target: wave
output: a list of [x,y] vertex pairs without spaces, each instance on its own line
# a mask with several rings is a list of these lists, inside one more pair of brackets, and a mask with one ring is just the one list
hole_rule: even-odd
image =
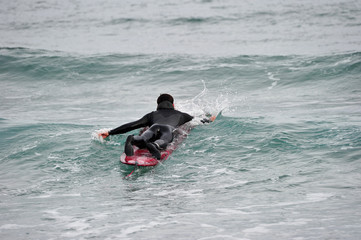
[[[142,63],[134,64],[133,59],[139,59],[140,55],[124,55],[120,54],[114,55],[85,56],[57,51],[37,50],[25,48],[0,48],[0,73],[8,75],[26,75],[26,77],[31,77],[35,80],[45,80],[55,76],[59,79],[64,80],[76,80],[76,76],[84,74],[88,75],[93,74],[103,74],[108,75],[114,73],[118,73],[120,68],[124,71],[135,71],[144,66]],[[122,69],[120,65],[124,66]]]
[[136,84],[135,80],[143,81],[150,78],[156,84],[163,84],[172,81],[192,81],[205,79],[209,82],[217,81],[227,88],[235,84],[238,89],[251,90],[261,88],[266,88],[298,86],[310,82],[314,84],[318,82],[335,81],[335,83],[341,83],[346,78],[350,86],[357,84],[357,75],[361,74],[361,52],[344,53],[321,56],[306,56],[294,55],[278,56],[242,55],[235,57],[212,57],[181,55],[129,54],[108,54],[84,55],[55,51],[40,50],[24,48],[12,48],[2,47],[0,51],[0,72],[2,79],[9,78],[13,81],[27,79],[31,77],[33,81],[55,79],[63,81],[101,81],[105,79],[119,79],[120,75],[125,83],[131,81]]
[[144,25],[146,24],[154,26],[162,25],[169,26],[186,25],[215,24],[221,24],[224,22],[235,22],[239,20],[239,17],[231,17],[233,16],[227,17],[222,16],[206,17],[196,17],[192,16],[188,17],[178,17],[174,18],[174,17],[169,16],[164,18],[147,18],[125,17],[115,18],[110,20],[103,23],[103,25],[107,26],[118,25],[123,25],[129,28],[131,24],[140,24]]
[[218,16],[214,17],[182,17],[170,19],[164,22],[167,24],[172,25],[187,25],[192,24],[190,25],[205,24],[219,24],[223,22],[230,22],[234,21],[234,22],[238,20],[238,18],[232,17],[225,17]]
[[144,24],[148,22],[149,22],[149,20],[142,18],[132,18],[128,17],[130,18],[115,18],[104,23],[103,25],[118,25],[127,24],[131,24],[135,23]]
[[[178,54],[133,54],[111,53],[85,55],[74,53],[41,49],[36,49],[21,47],[0,47],[0,56],[3,58],[7,57],[11,59],[17,60],[31,58],[31,59],[42,58],[46,60],[53,58],[62,58],[71,60],[75,59],[82,60],[83,63],[90,62],[97,60],[101,62],[105,61],[110,63],[115,60],[122,60],[137,59],[141,60],[148,59],[157,59],[167,61],[172,61],[175,59],[182,60],[189,59],[194,61],[197,60],[204,59],[204,62],[212,62],[222,64],[255,64],[261,62],[269,63],[270,62],[292,61],[289,63],[294,63],[298,62],[305,66],[313,65],[321,63],[328,63],[338,65],[344,63],[354,63],[355,60],[357,64],[357,67],[360,62],[358,61],[361,57],[361,52],[335,53],[324,55],[315,55],[317,56],[308,55],[243,55],[228,57],[211,57],[197,56],[185,54],[182,55]],[[6,63],[6,59],[2,59],[2,63]]]

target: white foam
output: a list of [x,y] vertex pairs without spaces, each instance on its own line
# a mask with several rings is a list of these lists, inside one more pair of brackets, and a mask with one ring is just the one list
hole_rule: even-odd
[[150,221],[150,222],[143,224],[136,223],[138,224],[131,224],[130,222],[130,226],[125,228],[121,229],[121,233],[118,235],[116,236],[120,239],[123,239],[130,235],[147,230],[159,226],[168,224],[168,222],[164,222]]
[[330,193],[309,193],[311,194],[307,194],[306,199],[310,202],[318,202],[326,200],[334,195]]
[[271,230],[268,229],[264,226],[258,225],[260,226],[253,227],[255,228],[249,228],[242,231],[245,233],[267,233]]
[[273,73],[272,72],[268,72],[267,74],[269,79],[273,81],[271,85],[268,89],[271,89],[276,86],[278,82],[280,79],[275,77]]
[[231,239],[236,240],[250,240],[247,238],[241,238],[235,237],[228,235],[214,235],[212,236],[211,236],[199,238],[199,240],[204,240],[217,239],[215,240],[220,239],[229,239],[233,240]]
[[[65,231],[61,232],[61,237],[74,238],[78,238],[83,235],[90,234],[98,234],[99,230],[92,228],[90,223],[88,220],[92,218],[97,219],[103,219],[108,215],[104,214],[94,214],[90,217],[86,218],[77,218],[71,215],[66,215],[61,213],[61,210],[70,209],[72,208],[70,207],[68,208],[63,208],[51,209],[44,211],[44,214],[48,215],[50,218],[54,219],[57,223],[62,225],[63,226]],[[66,195],[65,193],[64,196]]]
[[288,219],[291,221],[286,222],[282,222],[266,224],[260,224],[252,228],[248,228],[243,230],[243,232],[247,235],[245,236],[254,235],[260,235],[271,232],[273,230],[272,228],[276,226],[301,226],[306,224],[311,220],[309,219]]

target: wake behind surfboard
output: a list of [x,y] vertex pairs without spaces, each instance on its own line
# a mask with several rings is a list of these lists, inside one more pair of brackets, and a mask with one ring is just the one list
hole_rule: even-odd
[[120,161],[124,164],[131,165],[140,166],[144,167],[155,166],[161,162],[165,161],[170,156],[172,152],[178,148],[178,147],[183,141],[187,136],[191,130],[191,126],[188,122],[177,129],[174,133],[174,140],[169,145],[166,149],[161,151],[161,159],[159,160],[155,159],[150,152],[146,149],[139,149],[138,147],[134,146],[133,147],[134,151],[134,155],[132,156],[127,156],[124,152],[120,157]]

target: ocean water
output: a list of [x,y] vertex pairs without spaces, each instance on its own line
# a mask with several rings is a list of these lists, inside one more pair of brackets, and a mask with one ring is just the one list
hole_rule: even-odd
[[[283,239],[361,239],[361,5],[359,1],[295,1],[245,1],[232,0],[144,1],[55,1],[0,1],[0,239]],[[158,95],[166,92],[174,95],[176,108],[200,118],[208,113],[219,114],[214,124],[202,125],[196,120],[190,134],[168,160],[153,168],[139,168],[128,178],[124,178],[133,168],[118,162],[127,135],[117,135],[103,141],[95,137],[98,131],[112,128],[137,119],[155,109]]]

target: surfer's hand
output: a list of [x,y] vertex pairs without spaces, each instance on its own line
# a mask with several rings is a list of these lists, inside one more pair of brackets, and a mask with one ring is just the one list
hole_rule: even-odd
[[211,122],[210,121],[210,120],[206,118],[202,119],[201,121],[203,124]]
[[202,119],[201,121],[203,124],[213,122],[215,120],[216,116],[210,116],[212,117]]
[[103,139],[107,138],[109,136],[109,132],[105,132],[103,133],[99,133],[98,135],[102,137],[103,137]]

